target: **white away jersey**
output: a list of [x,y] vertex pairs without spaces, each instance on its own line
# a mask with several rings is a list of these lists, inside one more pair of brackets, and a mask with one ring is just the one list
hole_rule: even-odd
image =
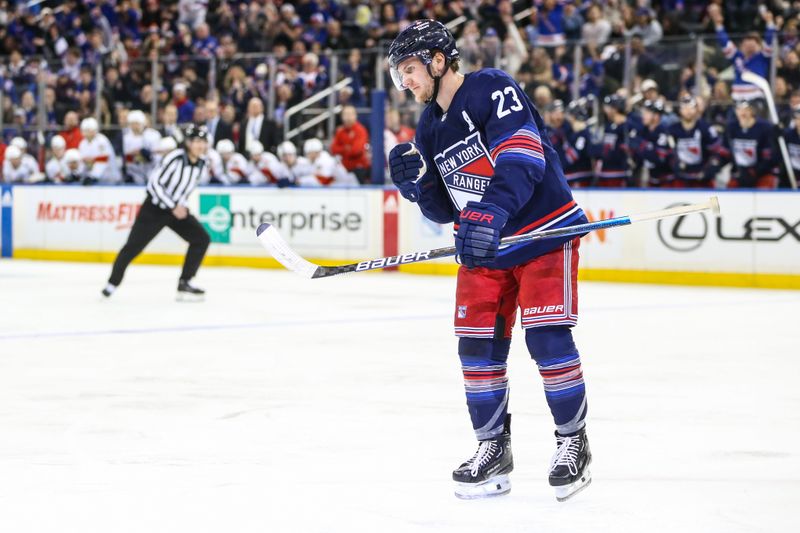
[[27,153],[22,156],[19,166],[15,167],[7,157],[3,163],[3,180],[7,183],[32,183],[40,180],[42,176],[36,159]]
[[298,176],[297,184],[301,186],[315,187],[324,186],[343,186],[358,185],[358,181],[356,177],[347,171],[340,161],[326,151],[322,151],[313,162],[309,161],[309,165],[301,171],[305,173]]
[[90,140],[85,138],[81,141],[78,148],[82,159],[86,167],[87,176],[106,182],[118,180],[116,161],[114,150],[108,138],[103,133],[97,133],[94,138]]
[[156,166],[156,162],[154,158],[155,151],[162,136],[155,130],[151,128],[145,128],[141,134],[134,133],[130,128],[126,128],[123,132],[123,151],[125,163],[125,172],[138,184],[146,184],[149,173]]

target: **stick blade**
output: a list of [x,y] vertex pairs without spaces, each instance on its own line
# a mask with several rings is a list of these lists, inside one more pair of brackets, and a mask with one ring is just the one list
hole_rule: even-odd
[[720,206],[719,201],[717,196],[714,196],[710,198],[711,212],[716,215],[720,214]]
[[273,225],[267,223],[263,223],[256,229],[256,236],[263,246],[269,251],[272,256],[286,268],[306,278],[313,278],[319,266],[304,259],[291,249]]

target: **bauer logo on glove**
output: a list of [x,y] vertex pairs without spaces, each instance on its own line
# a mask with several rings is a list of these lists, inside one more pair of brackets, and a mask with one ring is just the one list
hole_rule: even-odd
[[469,268],[488,265],[494,262],[499,247],[501,232],[509,217],[508,212],[495,204],[478,202],[469,202],[461,212],[459,219],[460,223],[455,240],[458,257],[461,263]]

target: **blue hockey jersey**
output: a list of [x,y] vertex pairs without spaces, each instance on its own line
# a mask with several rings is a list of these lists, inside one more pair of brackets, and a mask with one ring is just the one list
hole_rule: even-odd
[[690,129],[686,129],[680,120],[668,127],[668,132],[672,139],[670,143],[674,146],[675,162],[675,177],[691,181],[700,181],[707,180],[715,164],[715,158],[719,155],[721,142],[714,128],[701,118]]
[[726,58],[734,64],[735,70],[735,77],[732,87],[732,97],[736,100],[743,99],[747,100],[761,98],[763,95],[757,87],[742,80],[743,70],[751,71],[765,79],[769,79],[769,71],[772,54],[772,43],[776,30],[775,25],[768,25],[765,32],[762,51],[757,53],[746,59],[738,48],[729,38],[725,30],[721,27],[716,29],[718,41],[724,52]]
[[[583,223],[588,220],[575,201],[564,177],[558,156],[547,138],[543,121],[526,94],[508,74],[498,69],[483,69],[465,76],[464,82],[455,94],[446,113],[435,102],[424,109],[417,127],[416,142],[427,164],[429,174],[422,178],[427,185],[423,189],[418,204],[426,217],[440,223],[458,222],[459,213],[470,200],[496,204],[508,212],[510,217],[502,232],[504,236]],[[574,237],[563,237],[501,247],[492,268],[509,268],[553,250]]]
[[734,173],[742,187],[754,187],[756,178],[768,174],[777,174],[778,170],[776,166],[774,142],[774,125],[758,117],[750,128],[743,128],[737,120],[729,122],[723,140],[723,144],[720,153],[724,159],[732,162],[734,166]]

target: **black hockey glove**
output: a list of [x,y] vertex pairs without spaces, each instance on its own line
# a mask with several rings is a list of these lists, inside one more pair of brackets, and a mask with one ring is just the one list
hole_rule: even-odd
[[403,197],[412,202],[418,202],[420,195],[419,181],[426,174],[427,166],[421,154],[415,145],[409,142],[399,144],[392,149],[389,154],[389,166],[391,178]]
[[469,268],[484,266],[491,263],[495,260],[499,246],[501,231],[507,222],[510,214],[495,204],[478,202],[468,202],[465,208],[460,212],[459,225],[455,240],[456,248],[460,262]]

